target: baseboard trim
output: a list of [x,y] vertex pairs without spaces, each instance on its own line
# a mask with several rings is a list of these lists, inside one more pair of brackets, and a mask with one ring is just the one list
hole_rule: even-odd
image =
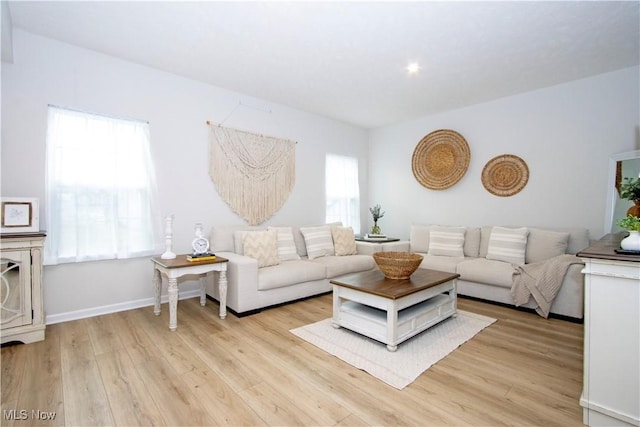
[[[96,307],[51,315],[46,315],[45,323],[49,325],[92,317],[124,311],[135,309],[143,307],[153,306],[155,302],[153,297],[115,304]],[[200,290],[196,289],[179,293],[179,300],[187,299],[196,297],[200,298]],[[161,303],[168,303],[168,295],[161,296]]]
[[[501,306],[520,311],[532,313],[537,315],[536,309],[525,307],[517,307],[514,305],[485,299],[477,297],[470,296],[458,294],[457,297],[459,298],[473,300],[495,305]],[[576,318],[564,315],[554,313],[550,313],[548,317],[573,323],[580,324],[584,323],[584,318]]]

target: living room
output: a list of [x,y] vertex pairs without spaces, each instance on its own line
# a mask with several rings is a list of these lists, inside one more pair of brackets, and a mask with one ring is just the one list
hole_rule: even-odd
[[[296,183],[287,201],[266,225],[325,223],[324,158],[329,153],[357,157],[359,162],[362,233],[372,225],[368,207],[380,203],[386,212],[379,225],[390,236],[407,240],[412,223],[478,226],[490,224],[588,228],[593,240],[608,232],[604,221],[610,156],[640,149],[640,70],[637,57],[627,65],[521,93],[500,93],[473,105],[456,106],[444,111],[421,114],[394,123],[368,128],[309,112],[236,90],[227,89],[49,38],[17,27],[12,30],[12,61],[2,61],[2,195],[35,197],[45,201],[45,165],[48,104],[149,121],[161,214],[173,216],[173,249],[182,254],[190,250],[194,224],[201,221],[205,226],[245,224],[218,195],[209,175],[209,121],[296,141]],[[51,324],[152,305],[152,269],[148,258],[44,266],[44,291],[47,322]],[[469,170],[458,184],[444,191],[432,191],[420,186],[411,173],[411,154],[424,135],[438,129],[452,129],[464,135],[471,149]],[[525,189],[511,197],[497,197],[484,190],[479,174],[487,161],[505,152],[525,159],[531,175]],[[181,293],[196,296],[197,282],[181,284]]]
[[[592,240],[603,236],[609,158],[614,154],[638,149],[639,86],[637,65],[553,86],[372,129],[366,129],[126,61],[13,28],[13,62],[2,62],[2,196],[28,196],[45,200],[45,147],[48,105],[66,106],[121,117],[129,117],[150,121],[152,149],[162,216],[174,214],[174,251],[189,251],[195,222],[201,222],[206,231],[213,226],[244,223],[219,196],[209,176],[209,131],[206,121],[225,121],[226,126],[296,140],[296,183],[284,206],[265,224],[317,224],[325,222],[324,189],[324,158],[327,152],[359,158],[362,231],[366,233],[372,224],[368,207],[380,203],[387,213],[380,223],[383,233],[407,240],[412,223],[478,226],[492,224],[558,227],[581,226],[589,229]],[[47,318],[53,323],[152,303],[151,271],[148,259],[121,260],[45,266],[45,294]],[[444,191],[427,190],[411,174],[411,153],[425,135],[437,129],[453,129],[465,137],[470,147],[471,159],[468,171],[458,184]],[[497,197],[484,190],[479,176],[484,165],[496,155],[516,154],[527,162],[531,176],[524,190],[512,197]],[[197,283],[180,289],[186,292],[196,289]]]

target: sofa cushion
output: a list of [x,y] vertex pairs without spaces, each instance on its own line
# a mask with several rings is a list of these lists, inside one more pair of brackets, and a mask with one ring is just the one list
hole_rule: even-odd
[[467,259],[461,262],[457,266],[456,273],[460,274],[460,279],[471,282],[477,282],[502,287],[511,288],[513,281],[513,276],[515,269],[512,264],[500,261],[481,258]]
[[303,259],[282,262],[278,265],[261,268],[258,273],[258,290],[266,290],[284,287],[306,282],[321,280],[326,279],[326,266]]
[[569,234],[568,244],[567,246],[566,253],[575,254],[586,248],[590,246],[591,242],[590,243],[589,230],[586,228],[578,228],[568,228],[552,229],[555,231],[568,232]]
[[274,230],[265,230],[263,231],[250,231],[246,232],[243,242],[244,246],[244,254],[249,257],[256,259],[258,262],[258,267],[265,267],[279,264],[277,241],[277,232]]
[[231,252],[235,252],[235,242],[234,235],[237,230],[261,230],[265,227],[241,225],[230,225],[228,226],[216,226],[212,227],[210,235],[210,249],[213,253],[226,251]]
[[331,229],[335,253],[338,256],[353,255],[357,254],[357,251],[355,239],[355,235],[352,227],[335,227]]
[[429,244],[428,255],[435,255],[457,257],[464,257],[463,247],[465,238],[466,227],[454,227],[432,226],[429,232]]
[[525,257],[526,263],[531,263],[540,262],[559,255],[565,254],[567,248],[569,236],[569,232],[561,232],[534,228],[530,228],[527,240],[526,252]]
[[[410,248],[412,252],[424,253],[428,253],[429,249],[429,235],[431,228],[436,226],[432,225],[415,224],[411,226],[410,237]],[[466,229],[463,248],[464,256],[471,257],[478,257],[481,238],[481,232],[479,227],[471,227]]]
[[292,227],[276,227],[270,226],[266,229],[271,230],[275,230],[277,233],[277,242],[278,256],[280,261],[295,260],[301,259],[299,255],[298,255],[296,246],[294,240],[292,229]]
[[422,253],[426,254],[429,249],[429,237],[430,225],[423,225],[415,224],[411,226],[410,237],[410,246],[412,252]]
[[326,267],[326,278],[332,278],[343,275],[373,269],[376,265],[371,255],[351,255],[349,256],[335,256],[321,257],[313,260],[314,263],[320,264]]
[[486,259],[494,260],[512,263],[521,265],[525,263],[525,258],[528,230],[526,227],[516,228],[493,227],[490,236],[487,251]]
[[463,248],[465,257],[474,257],[474,258],[479,256],[479,252],[481,237],[481,229],[478,227],[467,227],[466,229],[464,246]]
[[452,273],[456,273],[456,269],[458,264],[464,260],[464,257],[435,256],[422,253],[423,257],[423,260],[418,268],[423,268],[442,271]]
[[308,256],[310,260],[320,257],[334,255],[335,251],[331,234],[331,227],[327,225],[326,226],[308,227],[301,227],[300,230],[304,238],[305,243]]

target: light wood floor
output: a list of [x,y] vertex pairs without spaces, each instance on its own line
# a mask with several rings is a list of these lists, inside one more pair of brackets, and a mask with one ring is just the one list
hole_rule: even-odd
[[[471,425],[582,426],[581,409],[578,402],[582,385],[582,325],[555,319],[545,320],[534,314],[460,298],[459,308],[499,319],[426,372],[401,392],[290,334],[289,329],[331,317],[331,296],[325,295],[239,319],[230,314],[225,321],[217,318],[218,305],[210,300],[203,309],[195,298],[179,302],[177,332],[169,333],[166,303],[160,317],[153,316],[152,307],[48,326],[44,342],[3,347],[1,351],[2,377],[0,426],[62,425],[90,426],[99,425],[256,425],[291,426],[295,425],[344,426],[376,425],[453,426]],[[55,420],[35,420],[33,410],[39,410],[43,418],[54,411]],[[9,420],[12,408],[17,410],[15,418],[27,413],[27,420]]]

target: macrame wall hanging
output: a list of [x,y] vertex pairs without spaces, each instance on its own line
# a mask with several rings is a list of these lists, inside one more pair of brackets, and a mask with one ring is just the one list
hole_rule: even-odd
[[211,123],[210,160],[210,175],[219,194],[231,209],[251,225],[261,224],[274,215],[284,204],[293,188],[295,180],[295,142],[288,140],[224,127]]

